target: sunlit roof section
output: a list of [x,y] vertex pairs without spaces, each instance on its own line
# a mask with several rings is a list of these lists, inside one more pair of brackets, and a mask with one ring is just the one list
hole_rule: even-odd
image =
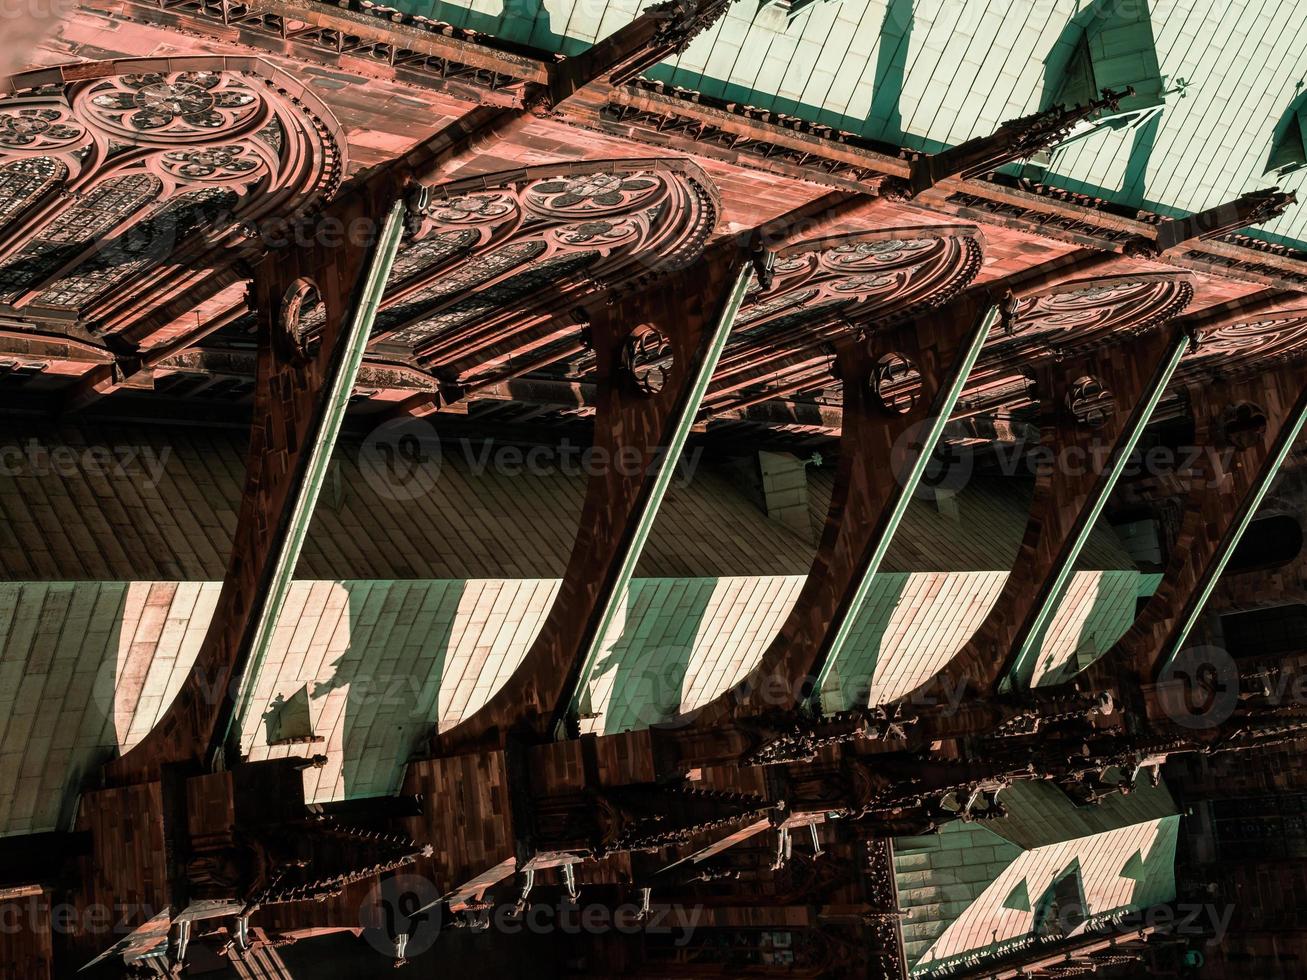
[[[1093,86],[1134,86],[1136,94],[1115,118],[1057,150],[1032,176],[1120,204],[1169,215],[1200,211],[1262,186],[1301,187],[1303,175],[1273,162],[1287,160],[1303,79],[1302,61],[1307,42],[1307,5],[1155,0],[1124,4],[1021,0],[1001,4],[910,0],[825,0],[804,4],[740,0],[682,55],[649,73],[657,79],[720,99],[796,116],[884,142],[930,151],[990,133],[1003,121],[1037,110],[1057,96],[1082,98]],[[635,18],[639,0],[395,0],[398,8],[549,51],[576,52]],[[1297,208],[1261,227],[1254,235],[1291,244],[1307,241],[1307,209]]]

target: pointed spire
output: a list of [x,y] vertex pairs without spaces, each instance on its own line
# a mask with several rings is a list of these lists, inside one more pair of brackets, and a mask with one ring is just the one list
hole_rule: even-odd
[[906,181],[892,178],[882,184],[882,196],[915,197],[945,179],[955,177],[966,179],[984,175],[1008,163],[1029,157],[1064,140],[1076,125],[1107,110],[1114,111],[1119,107],[1120,100],[1133,94],[1132,88],[1123,91],[1103,90],[1101,98],[1090,101],[1087,105],[1057,106],[1004,123],[990,136],[975,138],[936,154],[919,154],[912,160],[910,174]]
[[611,85],[624,84],[660,62],[684,51],[691,41],[722,17],[730,6],[731,0],[665,0],[649,8],[634,22],[598,44],[582,57],[592,56],[599,74],[607,74]]
[[1167,219],[1159,225],[1156,246],[1158,253],[1164,253],[1188,241],[1214,239],[1276,218],[1297,201],[1294,192],[1283,192],[1277,187],[1245,193],[1235,200],[1180,219]]
[[722,16],[730,6],[731,0],[665,0],[646,11],[652,15],[663,15],[666,19],[655,35],[654,43],[667,50],[664,57],[682,53],[694,38],[706,30]]
[[777,808],[776,802],[752,794],[694,788],[684,784],[667,786],[642,784],[605,789],[604,794],[621,818],[608,828],[600,848],[601,853],[616,851],[643,850],[688,842],[698,833],[764,817]]

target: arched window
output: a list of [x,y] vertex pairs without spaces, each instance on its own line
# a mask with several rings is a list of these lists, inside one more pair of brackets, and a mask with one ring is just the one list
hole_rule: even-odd
[[1236,658],[1263,656],[1297,652],[1307,649],[1307,604],[1291,604],[1223,615],[1221,621],[1226,649]]
[[1227,572],[1234,573],[1275,568],[1286,564],[1298,556],[1303,546],[1303,532],[1298,520],[1289,514],[1256,519],[1249,526],[1236,547],[1227,567]]
[[1053,939],[1065,937],[1075,931],[1087,919],[1087,907],[1078,859],[1056,879],[1045,891],[1036,905],[1033,930],[1040,938]]
[[262,252],[261,233],[331,197],[347,169],[346,149],[338,124],[326,106],[275,67],[257,59],[187,58],[183,67],[152,58],[63,66],[15,75],[0,98],[0,291],[17,310],[32,306],[38,319],[54,310],[75,311],[87,321],[139,315],[171,290],[176,294],[218,267]]

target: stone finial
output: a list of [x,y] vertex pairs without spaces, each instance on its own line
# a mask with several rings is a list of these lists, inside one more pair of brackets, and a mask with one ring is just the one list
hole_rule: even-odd
[[953,177],[967,179],[984,175],[1008,163],[1029,157],[1062,142],[1080,122],[1095,117],[1104,111],[1113,111],[1119,107],[1120,100],[1133,94],[1132,88],[1119,92],[1104,88],[1101,98],[1070,107],[1060,105],[1002,123],[997,131],[987,137],[978,137],[936,154],[920,154],[911,161],[911,173],[906,182],[892,179],[883,184],[883,193],[917,196],[942,180]]

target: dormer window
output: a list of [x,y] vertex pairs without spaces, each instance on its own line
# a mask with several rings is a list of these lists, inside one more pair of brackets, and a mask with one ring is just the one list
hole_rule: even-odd
[[[1107,89],[1118,91],[1133,90],[1133,94],[1122,98],[1118,108],[1082,125],[1062,146],[1085,138],[1103,129],[1136,129],[1162,112],[1167,94],[1179,93],[1182,98],[1187,82],[1178,78],[1169,90],[1160,72],[1147,2],[1123,4],[1101,1],[1090,5],[1068,23],[1046,60],[1044,97],[1041,106],[1087,104]],[[1031,161],[1045,167],[1051,159],[1051,153]]]
[[1044,892],[1036,906],[1033,930],[1038,937],[1055,940],[1071,936],[1086,921],[1088,914],[1079,864],[1076,860]]
[[1307,108],[1307,93],[1295,98],[1275,128],[1271,150],[1264,173],[1277,172],[1282,175],[1296,171],[1307,165],[1307,142],[1304,138],[1307,126],[1302,117]]

